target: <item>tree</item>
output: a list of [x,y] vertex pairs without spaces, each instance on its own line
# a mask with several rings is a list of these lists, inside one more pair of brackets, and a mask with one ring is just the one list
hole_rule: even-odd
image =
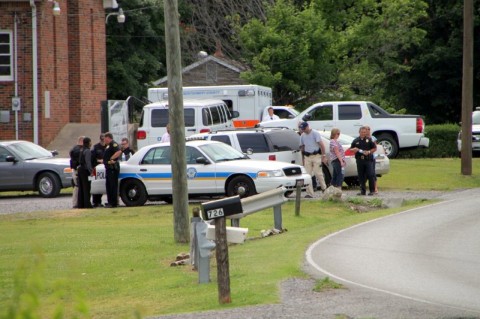
[[331,34],[325,27],[323,19],[317,15],[312,6],[299,11],[290,1],[278,0],[276,4],[268,9],[266,13],[267,18],[263,20],[254,18],[240,29],[239,42],[242,48],[242,57],[251,65],[252,69],[242,74],[242,77],[252,83],[260,84],[272,87],[274,91],[274,104],[291,104],[306,96],[310,96],[320,87],[329,83],[334,78],[331,66],[329,62],[330,58],[329,49],[332,41]]
[[410,67],[405,61],[405,52],[420,44],[426,33],[418,25],[419,21],[426,17],[426,2],[411,0],[342,0],[338,1],[324,0],[314,0],[308,5],[301,7],[302,1],[293,2],[286,0],[279,0],[268,10],[266,20],[253,19],[243,27],[240,36],[240,43],[243,49],[243,56],[252,67],[251,71],[245,72],[242,76],[253,83],[261,84],[274,87],[275,103],[289,103],[302,100],[307,104],[326,99],[369,99],[389,105],[396,105],[385,94],[388,78],[395,74],[408,71]]
[[408,62],[410,58],[407,54],[411,48],[418,47],[427,33],[418,24],[426,18],[427,5],[424,1],[410,0],[344,0],[340,1],[316,0],[316,7],[327,22],[327,26],[335,32],[335,41],[331,50],[334,54],[338,77],[329,90],[325,90],[328,96],[336,95],[338,99],[364,99],[373,100],[385,106],[396,106],[395,100],[390,98],[386,93],[386,89],[389,79],[396,74],[407,74],[411,67]]
[[[408,52],[410,72],[397,74],[390,79],[387,88],[387,93],[401,104],[409,106],[409,110],[419,114],[425,115],[428,123],[458,122],[460,120],[461,102],[462,67],[463,19],[463,1],[437,1],[429,0],[428,17],[421,25],[427,31],[427,35],[421,44]],[[474,58],[474,106],[480,99],[480,55],[476,54]],[[480,2],[475,0],[475,9],[476,15],[474,32],[478,37],[480,33],[478,13],[480,9]],[[474,52],[479,52],[480,44],[477,40],[474,44]]]
[[166,75],[165,60],[165,45],[163,8],[162,1],[154,0],[129,0],[121,3],[126,16],[126,21],[122,24],[117,23],[114,19],[110,19],[107,25],[107,93],[109,99],[124,99],[131,95],[139,97],[146,96],[147,84],[159,78],[159,74]]
[[226,1],[204,0],[192,0],[188,1],[184,1],[185,8],[182,20],[184,43],[188,45],[181,47],[187,58],[194,59],[200,50],[209,53],[215,52],[217,45],[221,45],[222,50],[224,54],[232,59],[241,59],[241,49],[235,41],[235,39],[238,35],[238,30],[235,26],[246,24],[251,18],[256,18],[261,20],[265,20],[265,7],[273,4],[275,0],[230,0]]

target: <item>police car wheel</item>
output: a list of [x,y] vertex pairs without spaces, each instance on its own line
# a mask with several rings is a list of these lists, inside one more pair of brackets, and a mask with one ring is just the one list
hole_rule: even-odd
[[145,187],[142,182],[134,179],[130,179],[123,182],[120,188],[120,195],[122,200],[126,206],[140,206],[144,205],[147,200],[147,193]]
[[255,187],[253,183],[248,177],[242,176],[238,176],[234,178],[228,183],[227,190],[227,196],[234,196],[238,195],[242,198],[254,195],[256,192]]

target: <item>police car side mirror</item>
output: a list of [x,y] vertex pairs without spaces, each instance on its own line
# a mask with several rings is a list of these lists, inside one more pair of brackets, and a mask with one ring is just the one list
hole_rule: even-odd
[[197,158],[196,159],[196,163],[198,164],[202,164],[206,165],[211,163],[204,157],[199,157]]

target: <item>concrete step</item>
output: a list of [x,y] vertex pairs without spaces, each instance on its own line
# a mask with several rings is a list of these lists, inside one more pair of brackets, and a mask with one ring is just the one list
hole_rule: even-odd
[[65,125],[54,140],[48,145],[47,150],[57,150],[59,153],[58,157],[69,157],[69,152],[72,147],[76,144],[79,136],[85,136],[90,137],[92,141],[92,145],[96,144],[99,140],[99,137],[101,133],[101,124],[99,123],[92,124],[82,123],[70,123]]

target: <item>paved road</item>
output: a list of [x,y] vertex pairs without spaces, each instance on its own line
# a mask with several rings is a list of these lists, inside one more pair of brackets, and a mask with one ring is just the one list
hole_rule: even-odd
[[474,313],[480,316],[480,189],[457,193],[447,201],[422,208],[415,209],[350,228],[321,239],[307,250],[307,260],[318,270],[337,280],[397,296]]

